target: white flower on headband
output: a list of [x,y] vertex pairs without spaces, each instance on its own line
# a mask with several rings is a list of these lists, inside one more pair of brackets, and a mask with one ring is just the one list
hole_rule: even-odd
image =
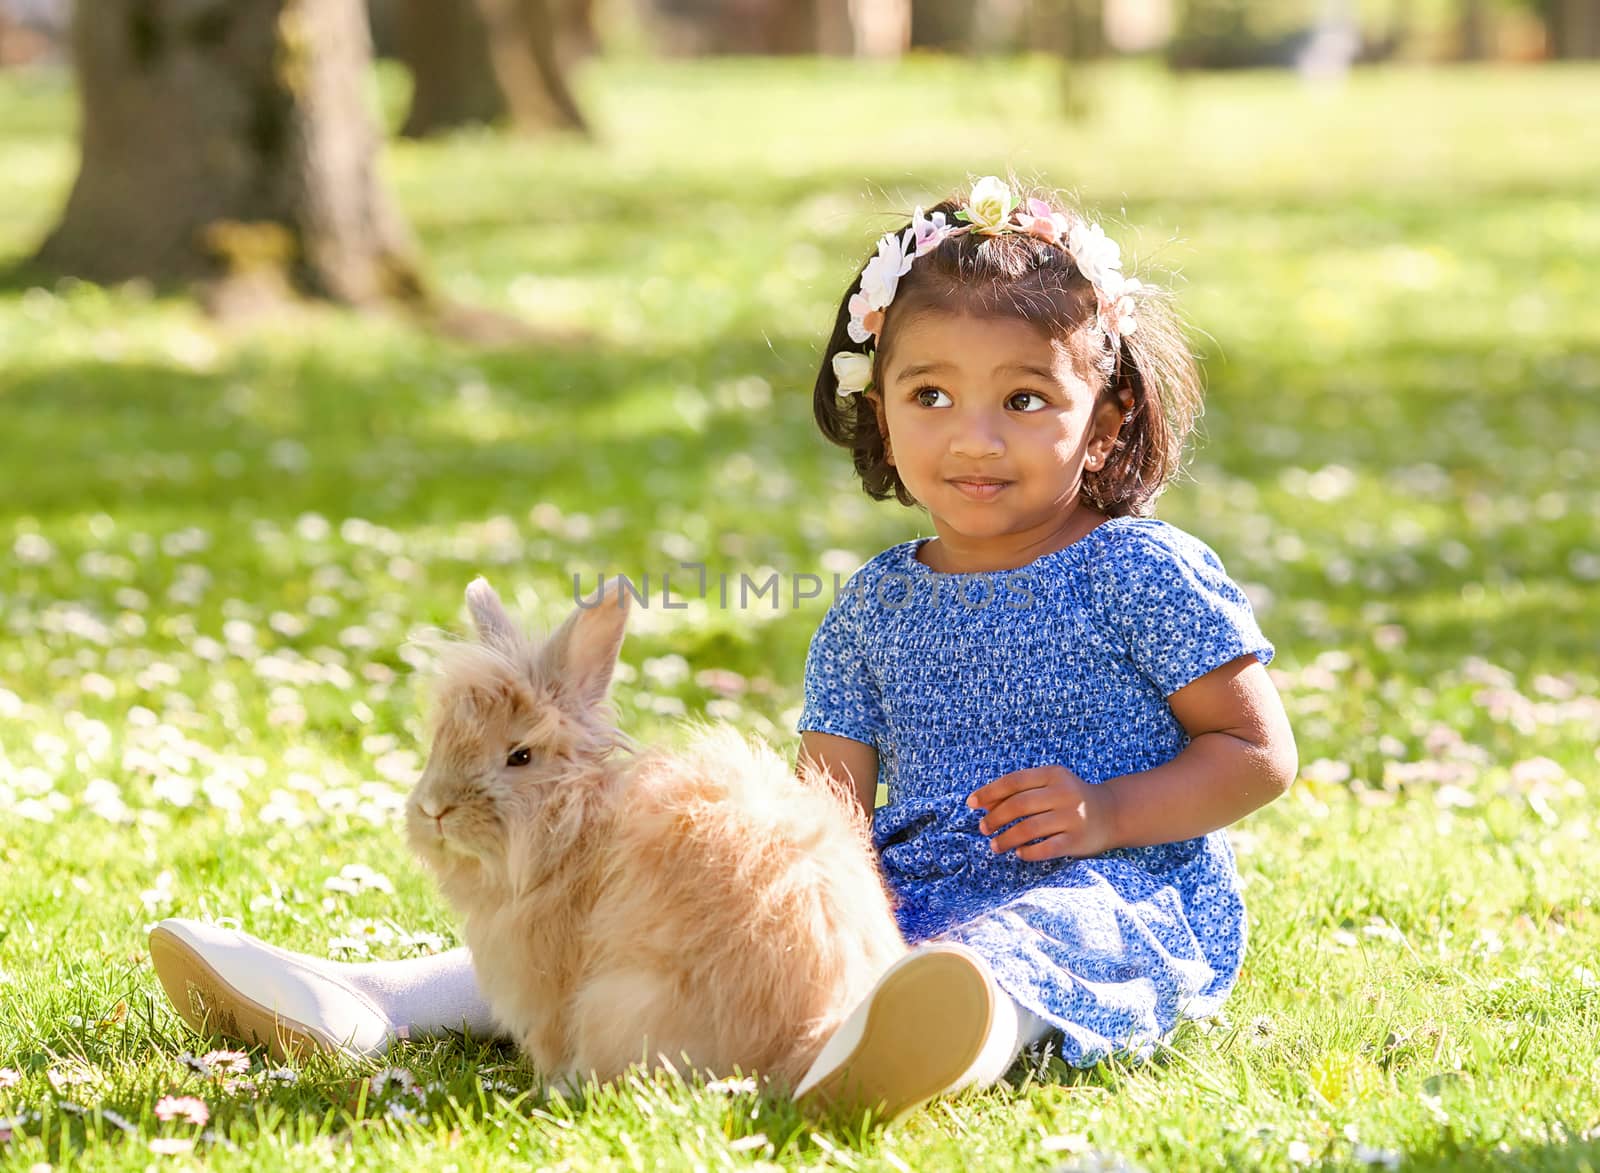
[[899,278],[908,271],[914,258],[913,248],[915,237],[912,229],[907,229],[903,234],[887,233],[880,238],[877,253],[863,269],[858,293],[851,298],[848,306],[851,316],[848,335],[859,344],[878,334],[882,323],[882,311],[890,305],[897,290]]
[[1102,302],[1114,301],[1123,293],[1124,280],[1121,271],[1120,247],[1107,237],[1100,225],[1077,219],[1070,228],[1067,239],[1067,248],[1080,272],[1098,291]]
[[866,266],[861,278],[861,288],[873,309],[886,309],[897,292],[898,279],[910,269],[912,260],[911,247],[914,238],[909,230],[902,236],[887,232],[880,240],[877,254]]
[[994,176],[986,176],[974,185],[967,206],[957,213],[957,218],[966,221],[975,231],[985,234],[997,234],[1008,229],[1007,223],[1016,207],[1016,199],[1008,184]]
[[838,383],[839,394],[850,394],[864,391],[870,386],[873,361],[873,352],[861,353],[842,351],[834,354],[832,358],[832,367]]

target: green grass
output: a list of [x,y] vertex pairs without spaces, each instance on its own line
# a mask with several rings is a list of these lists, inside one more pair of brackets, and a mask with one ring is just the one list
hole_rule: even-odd
[[[132,288],[0,288],[0,1064],[20,1077],[0,1092],[0,1165],[144,1169],[152,1137],[198,1138],[197,1154],[217,1169],[567,1167],[1050,1168],[1089,1149],[1155,1167],[1346,1165],[1389,1153],[1416,1169],[1600,1167],[1597,778],[1600,386],[1600,161],[1583,147],[1600,117],[1600,72],[1577,69],[1368,73],[1330,94],[1270,74],[1177,80],[1130,69],[1101,77],[1091,120],[1062,124],[1041,64],[914,61],[890,70],[817,63],[600,66],[581,78],[600,142],[517,143],[489,135],[390,148],[384,166],[443,290],[585,339],[520,351],[475,352],[382,320],[317,310],[289,323],[218,332],[185,303]],[[461,623],[461,588],[480,571],[543,624],[571,607],[572,575],[659,573],[689,559],[726,575],[846,571],[926,520],[865,498],[809,421],[809,388],[842,286],[890,214],[1007,167],[1079,192],[1139,260],[1174,272],[1205,356],[1210,405],[1186,481],[1162,499],[1161,515],[1210,541],[1257,601],[1298,736],[1305,775],[1288,797],[1235,828],[1252,916],[1251,952],[1224,1019],[1180,1032],[1154,1065],[1014,1073],[1010,1086],[936,1105],[885,1132],[814,1132],[782,1101],[744,1090],[632,1079],[576,1102],[547,1099],[511,1050],[413,1045],[393,1057],[431,1088],[421,1100],[362,1091],[376,1067],[315,1062],[281,1085],[258,1056],[241,1084],[188,1077],[176,1056],[201,1048],[165,1006],[144,953],[145,926],[163,915],[230,917],[270,941],[319,953],[362,920],[375,956],[403,956],[405,933],[454,938],[450,915],[405,851],[392,811],[424,753],[404,639],[417,628]],[[618,690],[629,729],[668,737],[678,716],[710,713],[792,749],[805,645],[826,603],[725,611],[714,602],[636,612]],[[72,177],[72,98],[56,76],[0,76],[0,259],[22,256],[48,227]],[[155,1120],[165,1094],[203,1095],[213,1116],[205,1130]],[[354,862],[390,876],[395,891],[340,895],[323,882]]]

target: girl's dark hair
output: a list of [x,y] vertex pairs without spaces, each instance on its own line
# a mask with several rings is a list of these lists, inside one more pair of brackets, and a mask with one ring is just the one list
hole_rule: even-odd
[[[1082,494],[1087,502],[1110,516],[1149,514],[1155,498],[1178,471],[1183,445],[1200,410],[1201,392],[1198,371],[1179,322],[1163,292],[1147,284],[1136,295],[1137,330],[1121,339],[1118,354],[1097,324],[1095,291],[1063,248],[1020,232],[992,236],[969,233],[947,238],[935,249],[916,260],[900,279],[876,344],[871,386],[880,389],[897,330],[918,314],[931,310],[1023,320],[1067,347],[1082,377],[1100,384],[1100,400],[1120,400],[1126,418],[1112,453],[1100,470],[1084,470]],[[858,270],[841,302],[814,388],[814,415],[824,437],[850,450],[865,491],[876,500],[894,497],[905,505],[917,504],[886,457],[875,409],[862,393],[840,397],[831,357],[842,351],[862,353],[869,344],[855,344],[848,335],[849,301],[861,280]],[[951,222],[961,203],[948,199],[928,211],[945,213]]]

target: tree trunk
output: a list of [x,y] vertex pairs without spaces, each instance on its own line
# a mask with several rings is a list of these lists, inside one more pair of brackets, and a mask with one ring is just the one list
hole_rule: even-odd
[[396,53],[410,71],[414,83],[410,105],[400,132],[405,137],[425,137],[466,126],[497,123],[509,113],[491,64],[488,29],[473,0],[401,0],[395,15]]
[[1595,0],[1551,0],[1544,7],[1548,9],[1547,26],[1553,56],[1567,60],[1592,59],[1600,55],[1600,4]]
[[1080,120],[1088,116],[1092,107],[1091,62],[1105,54],[1104,11],[1100,0],[1043,0],[1032,13],[1036,35],[1058,60],[1060,107],[1068,119]]
[[144,277],[161,283],[273,271],[301,292],[352,303],[418,298],[421,290],[408,237],[377,176],[378,137],[364,97],[371,50],[360,0],[97,0],[80,5],[72,29],[82,112],[81,167],[62,217],[33,260],[38,269],[105,282]]
[[551,0],[477,0],[488,29],[491,61],[515,129],[526,133],[555,128],[588,133],[587,124],[567,83],[558,45],[559,31]]
[[559,21],[550,0],[402,0],[398,21],[398,52],[413,74],[412,104],[400,133],[409,137],[424,137],[468,126],[509,121],[515,129],[526,134],[551,129],[589,130],[565,78],[563,37],[576,49],[587,19],[581,4],[575,14],[570,3],[562,7]]
[[851,7],[856,54],[864,57],[884,59],[897,59],[907,52],[911,46],[912,14],[911,0],[853,0]]
[[1460,27],[1461,56],[1468,61],[1482,60],[1489,56],[1489,43],[1490,37],[1485,0],[1461,0]]
[[912,0],[911,31],[911,43],[912,47],[964,52],[971,48],[976,5],[976,0]]
[[855,32],[852,20],[850,0],[817,0],[815,7],[815,44],[817,53],[833,56],[853,56],[857,47]]

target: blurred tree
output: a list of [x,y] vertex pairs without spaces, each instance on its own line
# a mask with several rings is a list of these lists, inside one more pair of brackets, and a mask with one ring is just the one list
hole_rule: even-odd
[[1105,55],[1106,44],[1104,32],[1105,12],[1103,0],[1035,0],[1030,22],[1035,40],[1047,48],[1059,59],[1060,101],[1063,114],[1074,119],[1086,117],[1091,108],[1093,88],[1091,75],[1092,63]]
[[1474,61],[1491,57],[1491,43],[1492,37],[1485,0],[1460,0],[1459,11],[1459,37],[1462,58]]
[[676,55],[721,54],[812,54],[896,57],[909,46],[912,0],[640,0],[652,18],[657,38],[666,52]]
[[1600,57],[1600,0],[1539,0],[1537,5],[1547,29],[1551,55],[1562,59],[1592,59]]
[[1177,28],[1167,48],[1168,63],[1175,68],[1221,69],[1293,64],[1315,18],[1316,6],[1308,0],[1185,0],[1179,6]]
[[594,46],[590,0],[402,0],[392,15],[397,56],[410,68],[414,81],[412,101],[401,134],[418,138],[471,125],[506,121],[523,133],[559,128],[587,133],[587,124],[566,80],[566,64],[571,57]]
[[910,0],[851,0],[848,6],[853,38],[853,50],[856,55],[877,58],[896,58],[905,52],[910,46],[912,11]]
[[31,262],[36,269],[106,282],[142,277],[161,282],[226,277],[217,286],[268,292],[295,290],[353,303],[420,299],[422,290],[406,231],[377,175],[378,135],[366,101],[370,46],[362,0],[98,0],[80,5],[72,30],[82,118],[80,169],[61,219]]
[[975,19],[979,5],[976,0],[912,0],[911,25],[911,43],[913,47],[965,52],[973,41]]

